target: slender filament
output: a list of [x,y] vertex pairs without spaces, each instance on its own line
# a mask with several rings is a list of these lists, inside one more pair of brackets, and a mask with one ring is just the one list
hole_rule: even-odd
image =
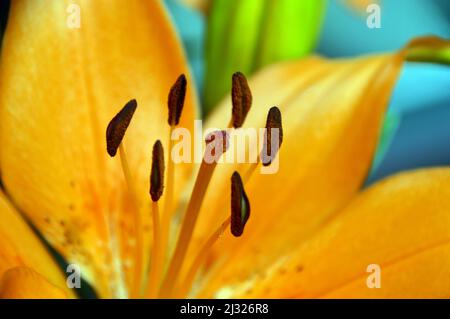
[[146,294],[148,298],[156,298],[158,291],[163,264],[162,251],[163,247],[161,245],[161,233],[159,211],[159,207],[158,202],[152,202],[152,210],[153,232],[153,247],[152,251],[150,273],[148,277],[148,282]]
[[133,221],[135,229],[136,235],[135,258],[134,276],[132,285],[131,296],[133,298],[140,298],[141,289],[143,262],[143,235],[142,231],[143,229],[142,225],[143,225],[141,218],[139,201],[135,187],[133,181],[128,163],[122,142],[119,146],[119,151],[121,164],[122,168],[129,192],[132,198],[132,204],[134,207],[133,214]]
[[172,219],[173,215],[173,205],[174,179],[175,167],[171,157],[172,147],[173,149],[174,142],[171,138],[174,126],[171,126],[169,132],[169,146],[168,150],[167,171],[166,189],[165,194],[164,210],[161,219],[161,250],[161,259],[164,260],[166,259],[166,253],[168,250],[168,244],[170,232],[170,223]]
[[259,166],[260,162],[260,158],[258,157],[256,162],[255,163],[251,163],[250,166],[245,173],[243,177],[243,183],[246,184],[250,179],[253,174],[258,166]]
[[188,206],[184,218],[174,253],[172,258],[165,278],[161,286],[160,297],[165,298],[171,297],[173,289],[176,283],[177,278],[184,260],[193,232],[206,191],[216,164],[216,162],[209,164],[203,161],[200,167]]
[[219,239],[226,229],[230,226],[231,219],[229,216],[211,235],[208,239],[203,245],[196,257],[192,263],[188,271],[184,280],[177,291],[178,296],[181,298],[185,297],[191,287],[197,273],[206,259],[213,246]]

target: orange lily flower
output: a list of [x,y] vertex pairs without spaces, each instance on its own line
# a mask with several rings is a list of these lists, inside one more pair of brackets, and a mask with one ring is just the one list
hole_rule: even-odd
[[[69,28],[67,24],[67,1],[13,1],[3,44],[0,74],[0,163],[4,194],[0,198],[0,296],[10,298],[34,297],[49,298],[73,297],[73,290],[68,289],[63,274],[38,238],[22,218],[20,212],[67,262],[79,264],[83,276],[101,297],[392,297],[449,297],[448,278],[450,226],[449,201],[450,168],[431,169],[402,174],[385,180],[358,194],[370,167],[387,103],[403,62],[415,49],[441,47],[443,42],[436,39],[414,42],[399,53],[344,60],[330,61],[317,57],[269,66],[249,81],[254,103],[243,127],[263,127],[270,107],[277,104],[282,113],[284,137],[279,156],[280,170],[274,175],[258,174],[254,164],[220,164],[212,170],[186,163],[175,165],[168,159],[164,195],[154,203],[148,193],[150,171],[153,178],[174,144],[168,139],[176,124],[191,131],[198,114],[195,92],[179,42],[162,5],[156,1],[79,1],[81,28]],[[242,176],[252,213],[242,236],[235,237],[225,230],[230,213],[230,178],[235,170]],[[135,98],[138,106],[119,148],[119,156],[111,158],[106,151],[105,130],[120,106]],[[180,123],[167,124],[167,94],[179,74],[186,74],[188,86]],[[226,128],[232,102],[227,99],[217,109],[205,126]],[[369,289],[366,285],[366,266],[379,263],[383,270],[382,289]],[[152,147],[157,139],[163,143],[165,154],[157,142],[153,156],[160,164],[152,168]],[[171,92],[182,90],[183,77]],[[233,178],[233,186],[243,192],[242,186]]]

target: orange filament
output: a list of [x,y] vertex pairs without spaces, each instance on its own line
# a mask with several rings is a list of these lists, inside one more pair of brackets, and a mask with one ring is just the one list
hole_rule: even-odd
[[[180,75],[170,91],[168,101],[169,115],[168,122],[170,126],[166,186],[164,211],[160,217],[158,200],[162,194],[164,178],[164,163],[162,146],[160,142],[155,143],[159,150],[158,165],[152,165],[152,171],[150,181],[150,194],[152,198],[153,246],[151,253],[151,264],[149,268],[145,290],[145,296],[152,298],[160,297],[167,298],[180,295],[185,296],[191,287],[197,273],[207,257],[211,249],[228,226],[233,223],[232,217],[227,218],[208,238],[196,256],[181,283],[177,283],[193,234],[200,210],[212,175],[217,164],[217,160],[228,147],[228,135],[222,130],[224,138],[206,140],[208,149],[212,142],[224,144],[219,150],[213,145],[215,161],[211,163],[207,162],[206,157],[202,161],[181,226],[173,254],[168,265],[166,274],[163,276],[169,246],[170,224],[177,204],[174,200],[175,166],[170,156],[174,143],[171,137],[174,128],[178,125],[184,103],[187,82],[184,75]],[[107,151],[113,158],[118,147],[123,172],[132,201],[133,209],[133,224],[136,234],[136,240],[133,275],[130,291],[131,298],[142,297],[144,261],[144,246],[143,225],[141,211],[142,207],[130,172],[122,140],[137,106],[136,100],[131,100],[123,108],[111,121],[107,129]],[[229,129],[242,127],[252,103],[252,95],[245,76],[238,72],[233,75],[232,82],[232,117],[228,125]],[[258,157],[258,161],[250,166],[242,181],[239,176],[240,186],[243,192],[242,184],[247,182],[261,162]],[[159,168],[159,174],[154,173],[154,167]],[[174,292],[174,288],[178,288],[178,292]]]
[[172,292],[182,265],[186,255],[187,251],[193,232],[206,191],[211,178],[217,163],[215,162],[209,164],[204,161],[202,161],[195,183],[192,193],[184,218],[174,253],[172,258],[165,278],[161,286],[160,297],[167,298],[172,296]]
[[163,214],[161,220],[161,246],[163,250],[161,254],[161,258],[165,261],[170,231],[170,223],[172,219],[173,215],[173,195],[175,183],[174,178],[175,169],[173,161],[171,159],[171,153],[174,143],[174,142],[171,138],[172,133],[175,126],[170,126],[169,137],[168,159],[167,168],[167,175],[165,197],[165,202]]
[[143,264],[143,226],[141,218],[139,201],[135,187],[132,178],[129,167],[124,148],[122,142],[119,146],[119,152],[121,164],[125,179],[127,184],[128,190],[132,198],[132,203],[134,207],[133,214],[133,220],[136,233],[135,260],[134,275],[131,294],[132,298],[139,298],[141,291],[142,274]]
[[156,298],[157,296],[160,280],[163,264],[163,247],[161,241],[161,233],[159,213],[159,206],[157,201],[152,202],[152,209],[153,233],[153,242],[151,262],[150,273],[148,277],[148,282],[146,294],[148,298]]
[[191,287],[197,273],[205,261],[210,251],[213,246],[219,239],[226,229],[230,226],[231,219],[229,216],[211,235],[208,239],[203,245],[193,262],[188,271],[182,283],[177,291],[177,295],[181,297],[185,297]]
[[192,263],[184,279],[177,289],[177,297],[186,297],[198,271],[204,263],[213,246],[219,239],[225,230],[230,226],[231,233],[236,237],[241,237],[246,223],[250,215],[250,204],[241,178],[238,172],[234,172],[231,178],[231,216],[226,219],[211,235],[205,242]]
[[246,184],[250,179],[253,174],[260,163],[260,161],[259,157],[258,157],[256,162],[251,164],[250,166],[245,173],[243,177],[243,183]]

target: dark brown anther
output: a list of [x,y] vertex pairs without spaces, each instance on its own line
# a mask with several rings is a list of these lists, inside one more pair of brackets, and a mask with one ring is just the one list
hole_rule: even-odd
[[242,126],[249,111],[251,107],[252,103],[252,95],[245,76],[240,72],[235,72],[232,77],[232,120],[234,128],[238,128]]
[[150,178],[150,194],[153,202],[157,202],[163,193],[164,183],[164,172],[165,168],[164,157],[164,152],[163,147],[160,141],[161,140],[157,140],[153,146],[152,157],[152,164]]
[[[266,123],[266,129],[263,147],[263,150],[261,156],[263,165],[266,166],[270,165],[273,159],[276,155],[278,151],[281,146],[283,139],[282,116],[280,110],[275,106],[269,110]],[[274,133],[273,129],[276,129],[278,134],[278,143],[272,146],[272,133]],[[275,149],[272,149],[273,146],[275,146]]]
[[184,104],[186,92],[187,82],[185,75],[181,74],[171,88],[169,93],[168,100],[168,124],[171,126],[175,126],[179,124],[180,119],[182,112]]
[[243,185],[242,180],[238,172],[234,172],[231,178],[231,233],[236,237],[240,237],[243,233],[245,225],[248,220],[250,216],[250,204],[247,196],[244,189]]
[[118,147],[119,147],[132,118],[135,111],[137,107],[137,103],[135,99],[132,99],[125,105],[109,123],[106,131],[107,151],[110,156],[113,157],[116,155]]

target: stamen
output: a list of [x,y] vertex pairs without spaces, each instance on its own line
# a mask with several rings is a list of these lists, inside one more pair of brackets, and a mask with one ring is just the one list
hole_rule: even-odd
[[250,216],[250,204],[247,196],[245,192],[241,178],[238,172],[234,172],[231,179],[231,233],[236,237],[240,237],[243,233],[245,225],[248,220]]
[[[248,182],[256,169],[261,162],[261,157],[263,166],[267,166],[271,164],[272,160],[276,155],[280,148],[283,139],[282,118],[280,110],[276,107],[273,107],[269,110],[266,122],[266,130],[265,134],[264,139],[263,149],[260,157],[258,157],[256,162],[251,164],[243,176],[243,181],[245,185]],[[274,128],[278,129],[278,146],[276,150],[272,150],[271,140],[272,138],[272,129]]]
[[[262,162],[263,166],[269,166],[276,155],[281,145],[283,140],[283,136],[282,119],[281,113],[277,106],[273,106],[269,111],[267,118],[266,125],[266,129],[264,141],[263,150],[261,154]],[[272,130],[277,128],[278,132],[278,143],[275,149],[272,149]]]
[[168,138],[168,150],[169,158],[167,168],[167,187],[165,197],[165,204],[161,222],[161,246],[162,251],[161,259],[165,260],[166,247],[169,239],[170,229],[170,222],[174,213],[173,209],[173,192],[175,188],[175,179],[174,181],[175,169],[174,164],[170,157],[174,144],[174,142],[171,137],[174,129],[179,123],[184,105],[185,95],[186,95],[187,81],[185,75],[181,74],[178,78],[170,90],[168,98],[168,121],[170,128]]
[[172,208],[173,206],[173,192],[175,185],[174,175],[175,171],[175,167],[170,155],[174,144],[174,142],[171,138],[172,133],[174,126],[171,126],[169,132],[169,146],[168,153],[169,155],[167,167],[167,174],[165,198],[164,206],[164,210],[161,219],[161,235],[160,240],[161,250],[161,254],[160,258],[162,263],[166,258],[167,248],[169,239],[170,231],[170,223],[172,219],[174,212]]
[[163,265],[164,258],[163,257],[163,249],[161,239],[161,230],[159,214],[159,206],[157,201],[152,201],[152,211],[153,233],[153,244],[151,256],[151,261],[150,272],[148,276],[148,280],[147,284],[146,295],[149,298],[156,298],[157,296]]
[[142,226],[143,224],[141,218],[140,208],[137,190],[135,188],[128,163],[124,148],[121,142],[119,146],[119,151],[122,168],[129,192],[133,201],[131,201],[133,208],[132,214],[136,235],[135,260],[134,276],[131,296],[134,298],[138,298],[140,295],[143,264],[143,237]]
[[148,281],[146,294],[150,298],[156,298],[160,280],[163,265],[162,250],[161,233],[158,201],[162,195],[163,191],[164,173],[164,151],[161,143],[158,139],[153,146],[152,159],[152,166],[150,178],[150,193],[152,200],[152,210],[153,232],[153,247],[152,251],[150,273],[148,277]]
[[171,88],[169,93],[168,100],[168,107],[169,111],[168,116],[168,124],[171,126],[175,126],[179,124],[179,122],[184,104],[185,96],[186,92],[187,82],[185,75],[181,74]]
[[151,298],[156,298],[163,264],[163,258],[161,258],[162,249],[161,242],[161,227],[159,221],[159,208],[158,201],[163,193],[164,183],[164,152],[161,141],[157,140],[153,146],[152,161],[152,169],[150,175],[150,195],[152,199],[152,209],[153,231],[153,245],[150,272],[147,285],[147,295]]
[[164,167],[165,169],[164,160],[164,151],[161,143],[158,139],[153,146],[152,159],[152,165],[150,177],[150,194],[153,202],[157,202],[162,195],[164,186]]
[[140,292],[143,263],[143,239],[139,200],[137,194],[133,181],[122,141],[126,131],[137,107],[137,102],[133,99],[126,104],[109,123],[106,131],[107,149],[108,154],[112,157],[114,157],[119,149],[120,159],[122,169],[127,186],[132,199],[133,213],[132,211],[134,225],[136,233],[135,264],[134,275],[131,296],[135,298],[139,297]]
[[110,156],[113,157],[115,156],[118,148],[121,143],[127,129],[137,107],[137,103],[135,99],[132,99],[124,106],[110,122],[108,126],[106,131],[107,151]]
[[[160,297],[167,298],[172,296],[172,292],[177,280],[177,278],[186,255],[193,232],[207,188],[217,163],[216,160],[209,164],[204,157],[197,176],[189,203],[188,204],[177,242],[174,254],[173,255],[166,275],[161,287]],[[213,141],[209,141],[209,143],[214,143],[214,149],[226,151],[223,147],[223,139],[214,139]]]
[[232,119],[233,127],[237,128],[241,127],[244,122],[247,115],[251,107],[252,101],[252,95],[246,78],[241,72],[237,72],[233,74],[232,79]]

